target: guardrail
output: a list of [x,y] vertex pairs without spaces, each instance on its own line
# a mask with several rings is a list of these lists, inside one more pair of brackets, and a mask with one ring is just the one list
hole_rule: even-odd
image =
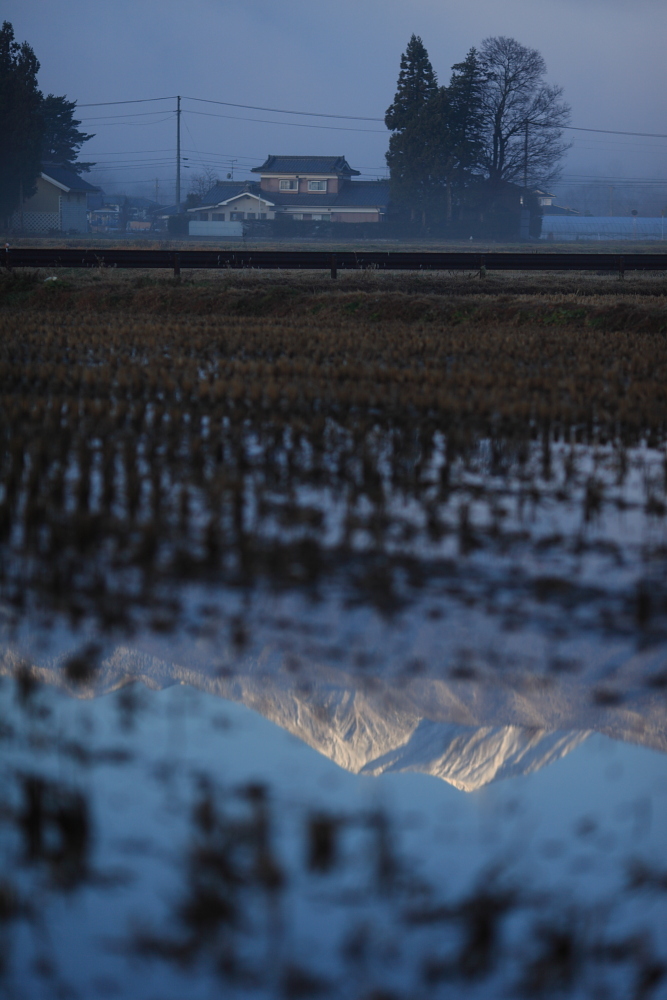
[[333,279],[340,270],[359,270],[476,271],[482,274],[492,270],[527,271],[587,271],[616,272],[621,276],[628,270],[667,271],[667,253],[633,253],[621,255],[608,253],[476,252],[351,251],[246,250],[180,250],[33,248],[7,248],[2,255],[5,268],[31,267],[172,269],[177,277],[182,269],[284,269],[329,270]]

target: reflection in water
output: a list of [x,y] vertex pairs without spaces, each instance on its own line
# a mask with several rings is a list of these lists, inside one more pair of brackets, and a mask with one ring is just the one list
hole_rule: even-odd
[[[658,998],[667,966],[662,944],[667,882],[660,856],[665,808],[647,756],[625,783],[613,785],[621,764],[600,751],[600,733],[664,751],[666,703],[662,692],[638,684],[622,701],[599,696],[599,678],[584,671],[543,682],[517,673],[499,675],[495,682],[432,676],[427,663],[411,677],[304,661],[267,647],[222,670],[204,642],[167,643],[139,636],[133,647],[65,643],[57,656],[35,656],[30,664],[8,649],[1,670],[15,679],[0,686],[5,754],[0,829],[6,872],[0,886],[3,922],[10,932],[4,949],[4,981],[17,997],[64,994],[206,1000],[222,985],[226,995],[272,997],[347,996],[488,996]],[[554,796],[550,765],[581,744],[581,767],[567,771],[566,794]],[[406,774],[368,783],[362,776],[412,771],[433,775],[466,792],[489,786],[483,795],[459,796],[454,789]],[[527,783],[503,780],[539,771]],[[285,741],[280,728],[300,739]]]
[[108,997],[207,1000],[214,996],[387,998],[564,996],[650,1000],[667,982],[665,927],[667,528],[664,290],[649,283],[630,302],[507,301],[487,295],[409,295],[391,279],[354,284],[354,300],[304,282],[202,288],[111,290],[100,296],[62,286],[49,305],[35,282],[7,276],[0,324],[0,647],[10,646],[1,661],[0,768],[0,988],[17,1000]]
[[[238,658],[233,669],[219,670],[197,646],[183,650],[186,662],[170,662],[154,654],[157,643],[152,639],[143,649],[119,646],[97,659],[98,647],[90,647],[30,666],[29,676],[87,697],[123,688],[137,680],[154,690],[180,682],[254,709],[347,770],[357,774],[378,775],[388,772],[415,771],[437,776],[467,793],[504,778],[531,773],[570,753],[593,732],[667,752],[667,701],[661,691],[636,683],[622,698],[609,696],[585,671],[573,677],[547,679],[515,673],[481,681],[443,679],[420,670],[418,678],[388,678],[379,670],[351,671],[282,656],[277,649],[264,648],[257,657]],[[6,652],[3,671],[25,677],[26,668],[15,653]]]

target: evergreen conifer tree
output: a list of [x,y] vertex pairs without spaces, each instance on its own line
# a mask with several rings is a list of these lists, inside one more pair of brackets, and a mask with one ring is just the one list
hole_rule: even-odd
[[421,39],[413,34],[401,59],[396,95],[385,116],[385,123],[392,133],[386,158],[390,171],[393,203],[409,211],[413,220],[419,213],[424,221],[428,205],[433,198],[433,158],[426,109],[438,90],[437,79]]
[[437,79],[426,50],[420,37],[412,34],[407,47],[401,58],[397,90],[394,100],[386,112],[385,121],[387,128],[392,131],[401,131],[411,126],[414,120],[437,90]]
[[77,102],[67,100],[65,96],[57,96],[50,94],[43,98],[41,107],[43,122],[41,153],[42,162],[61,165],[78,172],[87,171],[95,164],[91,162],[75,162],[79,149],[83,143],[95,137],[77,130],[81,122],[73,118]]
[[15,41],[13,27],[5,20],[0,31],[0,169],[0,219],[8,219],[23,199],[30,197],[36,190],[35,182],[41,168],[42,96],[37,86],[37,75],[39,63],[32,49],[26,41],[20,44]]
[[480,167],[484,150],[484,98],[485,76],[474,46],[469,51],[464,61],[453,66],[448,92],[449,114],[449,139],[455,153],[458,182],[462,187],[466,177]]
[[484,146],[484,113],[483,108],[484,78],[474,47],[462,63],[455,64],[448,88],[442,87],[430,101],[425,113],[428,121],[427,130],[431,138],[431,145],[435,162],[432,172],[444,188],[446,220],[451,222],[454,212],[454,200],[473,177],[481,162]]

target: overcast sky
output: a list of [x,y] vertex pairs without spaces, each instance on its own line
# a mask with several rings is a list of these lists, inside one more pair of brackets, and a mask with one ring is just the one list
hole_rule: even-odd
[[[79,109],[86,129],[97,134],[80,153],[105,165],[90,177],[110,191],[136,189],[135,181],[151,179],[150,195],[158,178],[161,202],[173,197],[175,129],[174,95],[272,108],[382,118],[395,90],[401,54],[412,32],[422,37],[440,81],[446,84],[452,65],[487,36],[506,34],[543,53],[550,82],[563,85],[575,126],[667,134],[667,0],[373,0],[115,0],[111,3],[83,0],[1,0],[1,16],[13,23],[17,40],[30,42],[41,64],[40,89],[85,103],[168,97],[160,102]],[[207,162],[223,177],[234,163],[234,177],[243,177],[268,154],[343,154],[366,177],[384,175],[387,133],[382,123],[292,116],[183,100],[183,106],[184,192],[190,175]],[[565,162],[564,177],[667,178],[667,140],[571,132],[574,145]]]

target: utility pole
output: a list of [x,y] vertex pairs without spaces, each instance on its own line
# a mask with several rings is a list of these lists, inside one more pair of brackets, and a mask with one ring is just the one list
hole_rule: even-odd
[[181,98],[180,96],[177,96],[177,109],[176,113],[177,119],[177,138],[176,161],[176,204],[178,213],[180,213],[181,205],[181,184],[180,180],[181,164],[180,139]]
[[528,120],[525,121],[524,144],[524,188],[527,189],[528,185],[528,129],[529,125]]

